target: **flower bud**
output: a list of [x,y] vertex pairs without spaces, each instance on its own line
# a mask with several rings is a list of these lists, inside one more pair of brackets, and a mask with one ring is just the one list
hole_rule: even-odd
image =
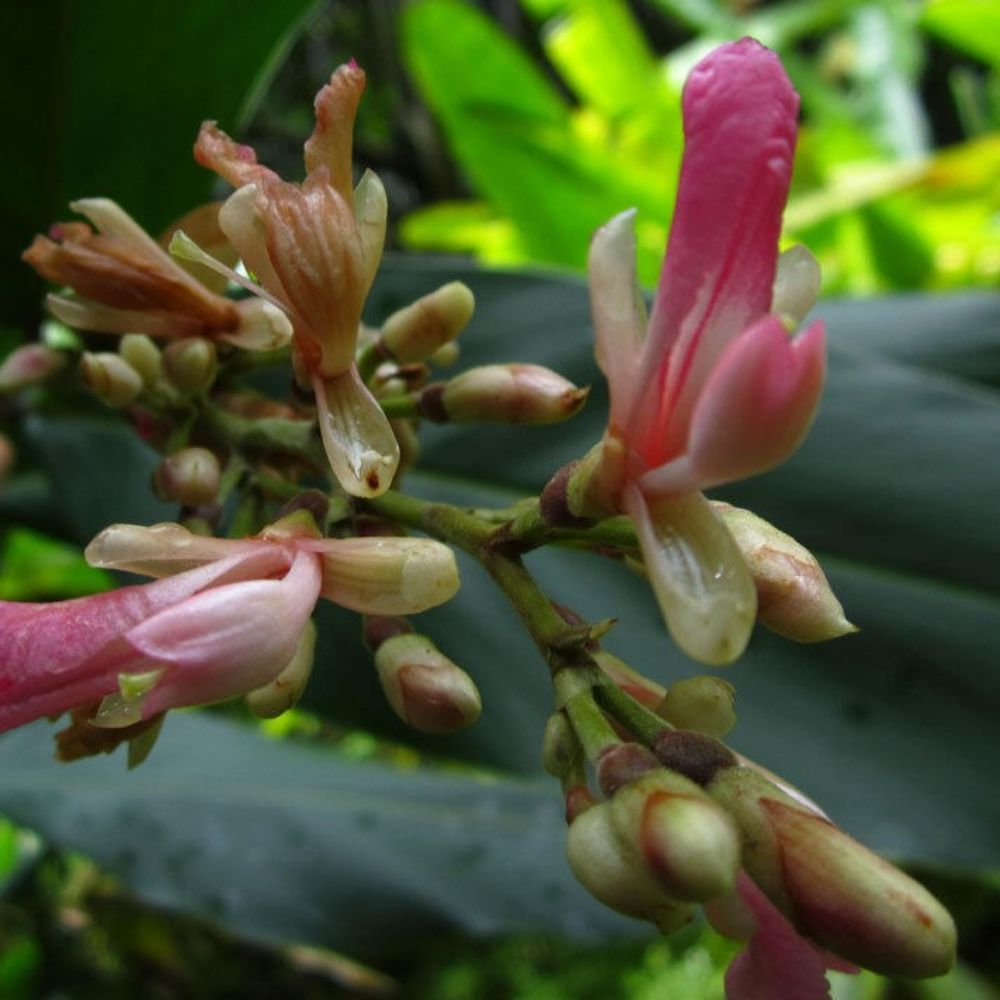
[[578,388],[558,374],[541,366],[524,364],[478,366],[463,372],[441,385],[431,385],[421,394],[421,411],[429,418],[461,423],[492,422],[515,424],[548,424],[568,419],[582,407],[590,390]]
[[700,675],[672,684],[655,710],[662,718],[679,729],[689,730],[720,738],[726,735],[736,723],[733,686],[720,678],[709,675]]
[[310,619],[301,633],[292,659],[270,683],[247,694],[245,700],[250,711],[258,717],[267,719],[276,717],[297,704],[308,682],[313,666],[316,635],[316,627]]
[[60,369],[66,361],[63,354],[43,344],[31,343],[16,347],[0,364],[0,394],[13,392],[44,381]]
[[663,687],[636,671],[619,658],[603,650],[592,652],[592,657],[605,675],[609,677],[616,686],[647,707],[654,707],[660,704],[666,692]]
[[942,905],[920,884],[821,817],[777,800],[765,799],[761,803],[780,843],[785,881],[799,927],[826,948],[873,971],[886,975],[920,978],[943,975],[955,962],[956,932],[952,918]]
[[467,727],[477,720],[481,711],[481,699],[475,684],[468,674],[441,653],[427,637],[411,633],[396,636],[383,642],[375,652],[375,664],[383,690],[394,712],[406,723],[419,731],[440,734],[453,732]]
[[174,386],[183,393],[194,395],[202,392],[209,388],[214,380],[218,369],[217,352],[214,343],[204,338],[193,337],[173,342],[167,346],[163,353],[162,360],[165,374]]
[[847,619],[818,562],[811,552],[791,537],[749,511],[716,502],[714,508],[724,521],[745,559],[753,577],[758,597],[758,618],[767,627],[785,637],[802,642],[823,641],[858,631]]
[[546,772],[558,779],[566,777],[572,769],[582,758],[582,749],[569,721],[563,712],[554,712],[547,721],[543,737],[542,760]]
[[656,757],[648,750],[640,744],[630,741],[610,744],[601,751],[595,763],[597,782],[602,793],[609,798],[613,796],[622,788],[650,771],[659,769],[660,765]]
[[456,281],[445,285],[391,315],[381,327],[381,344],[393,359],[403,363],[424,361],[459,335],[471,318],[474,310],[474,296],[470,289],[461,282]]
[[461,350],[458,344],[454,342],[449,342],[440,346],[427,360],[433,367],[448,367],[454,365],[458,361],[461,354]]
[[832,824],[828,819],[804,808],[761,775],[744,766],[720,773],[707,789],[733,815],[743,832],[744,864],[752,879],[803,934],[842,957],[881,974],[916,978],[941,975],[951,967],[955,957],[956,931],[950,914],[922,886]]
[[610,802],[603,802],[579,813],[570,825],[567,838],[567,857],[575,877],[598,900],[619,913],[654,922],[665,934],[675,930],[693,919],[694,908],[689,904],[679,902],[653,877],[636,844],[623,841],[618,834]]
[[143,390],[143,381],[138,372],[127,362],[116,353],[84,353],[81,358],[79,372],[86,387],[109,406],[117,408],[126,406],[135,400]]
[[693,782],[679,774],[661,768],[645,774],[619,790],[611,801],[614,824],[620,840],[637,845],[644,860],[663,888],[674,898],[689,901],[704,901],[732,891],[740,861],[740,840],[736,827],[728,815]]
[[180,450],[164,459],[153,475],[153,489],[159,499],[178,503],[188,507],[193,507],[213,502],[218,494],[221,476],[221,471],[218,460],[211,451],[198,447],[188,447]]
[[161,352],[151,338],[145,335],[132,333],[122,337],[119,347],[119,354],[126,361],[138,372],[146,388],[150,388],[162,379],[162,365]]

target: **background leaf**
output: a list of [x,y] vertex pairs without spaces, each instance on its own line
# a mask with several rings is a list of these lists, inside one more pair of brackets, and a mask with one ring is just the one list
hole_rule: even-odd
[[[175,0],[168,4],[137,4],[122,0],[83,4],[68,0],[44,0],[38,3],[0,5],[0,37],[11,40],[0,63],[0,91],[6,95],[4,133],[16,155],[5,155],[0,168],[0,267],[31,274],[17,259],[34,234],[58,219],[68,218],[70,199],[100,195],[114,198],[154,234],[192,206],[210,199],[215,176],[196,165],[189,154],[202,119],[216,118],[234,131],[247,117],[314,0],[275,0],[251,9],[235,0]],[[7,285],[1,322],[22,324],[36,317],[42,288],[38,280],[20,280]]]

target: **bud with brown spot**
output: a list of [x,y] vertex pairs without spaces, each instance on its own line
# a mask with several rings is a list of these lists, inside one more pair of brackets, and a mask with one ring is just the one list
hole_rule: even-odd
[[751,512],[722,503],[712,503],[716,513],[720,515],[736,542],[752,574],[758,597],[758,618],[767,627],[785,637],[802,642],[823,641],[855,632],[857,628],[848,621],[818,562],[811,552],[791,537]]
[[429,386],[421,396],[421,411],[425,410],[425,396],[433,397],[433,405],[426,409],[427,417],[459,423],[495,422],[513,424],[548,424],[562,421],[574,415],[583,406],[590,389],[577,387],[556,373],[542,366],[526,364],[480,366],[466,370],[440,386]]
[[475,684],[468,674],[441,653],[427,637],[411,633],[393,636],[381,643],[375,653],[375,664],[381,685],[392,709],[400,719],[419,731],[440,734],[454,732],[467,727],[477,720],[481,711],[481,699]]

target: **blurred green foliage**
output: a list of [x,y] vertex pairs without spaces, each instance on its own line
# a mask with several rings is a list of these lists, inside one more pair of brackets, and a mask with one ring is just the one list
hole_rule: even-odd
[[[441,202],[415,211],[402,223],[401,238],[410,248],[471,251],[490,264],[546,264],[581,269],[591,233],[616,212],[638,206],[639,272],[646,285],[654,284],[665,244],[682,144],[679,103],[682,80],[697,58],[722,41],[750,34],[777,50],[801,95],[804,120],[786,226],[786,239],[807,244],[823,263],[826,292],[864,293],[880,290],[992,285],[1000,278],[1000,85],[998,79],[1000,1],[994,0],[930,0],[926,4],[879,0],[794,0],[743,7],[718,0],[657,0],[651,6],[688,40],[662,57],[652,48],[631,5],[623,0],[521,0],[522,7],[536,21],[543,66],[489,18],[464,0],[417,0],[404,11],[402,36],[406,61],[478,200]],[[943,44],[950,53],[944,84],[951,92],[949,113],[961,120],[962,141],[937,149],[922,87]]]

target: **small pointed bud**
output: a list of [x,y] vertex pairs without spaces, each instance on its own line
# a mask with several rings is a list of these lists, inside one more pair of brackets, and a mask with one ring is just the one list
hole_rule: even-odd
[[127,762],[128,771],[134,770],[147,760],[158,740],[163,727],[165,713],[159,713],[145,720],[135,727],[134,735],[128,737]]
[[453,732],[467,727],[477,720],[481,711],[481,700],[478,690],[469,675],[440,652],[427,637],[411,633],[396,636],[382,643],[375,654],[375,664],[383,690],[394,712],[406,723],[419,731],[440,734]]
[[660,768],[646,774],[620,789],[611,801],[614,825],[622,841],[638,844],[641,855],[660,884],[673,898],[689,901],[704,901],[732,891],[740,863],[740,836],[731,818],[694,783],[681,775]]
[[65,357],[61,352],[39,343],[23,344],[15,349],[0,363],[0,394],[10,393],[43,382],[62,368],[65,363]]
[[121,340],[119,347],[119,354],[126,361],[138,372],[146,388],[152,387],[162,379],[162,363],[161,352],[152,339],[145,334],[125,334]]
[[758,597],[758,618],[768,628],[788,638],[803,642],[825,641],[857,631],[856,627],[848,621],[818,562],[811,552],[792,538],[749,511],[723,504],[712,504],[732,535],[752,574]]
[[821,290],[821,273],[818,261],[804,246],[796,245],[780,254],[778,258],[772,298],[771,312],[779,316],[788,330],[793,330],[799,325],[815,303]]
[[558,779],[564,779],[582,759],[582,749],[569,721],[563,712],[554,712],[547,721],[543,736],[542,761],[546,772]]
[[590,389],[577,387],[556,373],[542,366],[523,364],[485,366],[469,369],[440,386],[429,386],[421,396],[421,410],[425,408],[424,396],[429,397],[426,415],[431,419],[440,419],[436,414],[442,414],[445,420],[457,423],[495,422],[514,424],[546,424],[563,421],[574,415],[583,406]]
[[761,803],[780,845],[785,883],[791,901],[797,926],[825,948],[868,969],[886,975],[919,978],[943,975],[953,966],[956,955],[956,930],[951,916],[937,900],[917,882],[824,819],[793,805],[765,798]]
[[678,681],[670,687],[654,711],[677,729],[689,730],[719,738],[723,737],[735,726],[734,689],[731,684],[720,678],[709,675],[702,675]]
[[84,353],[80,361],[80,375],[87,388],[109,406],[116,408],[124,407],[133,402],[142,392],[143,382],[138,372],[127,362],[117,354],[103,352],[99,353]]
[[296,705],[305,689],[313,668],[316,634],[316,629],[311,619],[306,624],[300,636],[292,659],[270,683],[247,694],[246,703],[251,712],[258,717],[267,719],[274,718]]
[[619,658],[603,650],[599,650],[592,653],[593,658],[604,674],[610,678],[614,684],[645,706],[652,708],[660,704],[666,692],[662,686],[634,670]]
[[127,729],[142,722],[142,703],[162,676],[165,671],[161,668],[137,673],[122,673],[118,675],[119,691],[108,695],[102,699],[89,723],[92,727],[111,729]]
[[214,343],[203,338],[187,338],[167,345],[162,357],[164,372],[172,384],[183,393],[193,395],[203,392],[212,385],[218,369],[217,352]]
[[595,765],[598,786],[603,794],[610,798],[626,785],[630,784],[647,772],[659,769],[660,765],[656,757],[648,750],[636,742],[624,742],[610,745],[600,752]]
[[217,457],[210,451],[200,447],[188,447],[180,450],[164,459],[153,475],[153,489],[159,499],[191,507],[212,503],[217,497],[221,479],[221,470]]
[[613,815],[611,802],[603,802],[577,814],[570,826],[567,837],[567,857],[575,877],[598,900],[615,911],[632,917],[652,921],[666,934],[690,922],[694,914],[694,908],[673,898],[651,873],[636,844],[621,841]]
[[441,287],[391,315],[381,327],[381,345],[392,358],[403,363],[424,361],[455,339],[467,325],[474,311],[474,296],[470,289],[461,282],[455,281]]

